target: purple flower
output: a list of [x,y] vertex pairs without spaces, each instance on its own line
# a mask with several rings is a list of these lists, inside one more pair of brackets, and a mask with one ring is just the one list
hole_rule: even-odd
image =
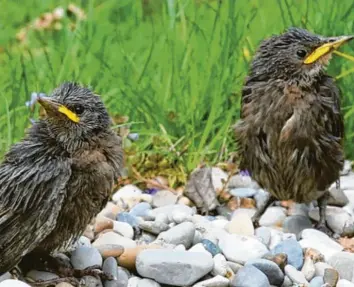
[[156,194],[158,191],[159,190],[155,188],[152,188],[145,190],[145,193],[152,195]]
[[248,170],[241,170],[240,173],[241,176],[250,176],[250,174]]

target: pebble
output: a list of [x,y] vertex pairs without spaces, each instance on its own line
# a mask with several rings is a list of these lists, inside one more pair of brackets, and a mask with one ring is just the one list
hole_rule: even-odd
[[257,192],[258,191],[252,188],[236,188],[232,189],[228,192],[233,196],[242,198],[253,197]]
[[255,267],[264,273],[267,277],[271,285],[281,286],[284,280],[284,275],[283,273],[277,264],[272,261],[264,259],[256,259],[247,261],[245,266],[250,265],[251,265]]
[[53,279],[55,279],[59,278],[59,276],[53,273],[42,271],[34,270],[30,270],[26,275],[26,277],[33,279],[35,281],[45,281]]
[[123,268],[118,266],[117,273],[117,287],[126,287],[128,286],[129,276],[127,272],[125,272]]
[[152,206],[155,207],[160,207],[168,205],[175,204],[176,203],[178,198],[175,194],[168,190],[159,190],[153,197],[152,202]]
[[0,284],[3,280],[4,281],[8,279],[12,279],[12,275],[8,272],[5,273],[1,275],[0,276]]
[[100,235],[93,243],[92,246],[98,248],[96,249],[101,249],[102,244],[103,245],[116,245],[118,244],[124,248],[132,248],[136,246],[136,242],[132,239],[126,238],[112,231],[110,231]]
[[259,258],[269,251],[268,250],[267,247],[255,238],[251,237],[237,235],[233,234],[234,235],[229,235],[222,237],[219,243],[219,246],[226,258],[231,261],[242,264],[249,260]]
[[286,218],[283,223],[283,231],[287,233],[291,233],[296,235],[297,239],[299,239],[302,231],[309,228],[312,228],[312,224],[308,217],[301,215],[294,215]]
[[347,280],[343,279],[339,280],[336,287],[354,287],[354,283],[351,282]]
[[230,267],[233,272],[234,273],[236,274],[240,268],[241,269],[244,266],[242,265],[231,261],[227,261],[228,266]]
[[146,279],[143,279],[139,281],[137,286],[140,287],[158,287],[162,286],[155,281],[150,279],[144,278]]
[[102,257],[98,250],[96,248],[90,247],[81,246],[72,252],[71,257],[71,263],[74,268],[82,270],[93,266],[102,266]]
[[310,282],[310,283],[309,287],[322,287],[323,283],[324,285],[323,277],[321,276],[317,276],[313,278]]
[[328,199],[328,205],[330,205],[342,207],[349,203],[349,200],[345,193],[344,193],[342,189],[337,189],[335,185],[329,189],[330,196]]
[[261,217],[259,222],[260,226],[270,226],[268,227],[275,226],[282,226],[284,221],[286,217],[285,209],[281,207],[275,206],[273,207],[269,207]]
[[136,266],[136,259],[139,253],[147,249],[158,249],[161,247],[160,246],[152,244],[150,245],[143,245],[137,246],[133,248],[128,248],[124,250],[123,254],[119,257],[118,261],[120,266],[127,268],[129,270],[135,270]]
[[142,192],[139,188],[134,185],[128,184],[121,188],[116,192],[113,194],[112,199],[115,203],[120,203],[118,202],[122,201],[127,204],[131,207],[135,205],[134,203],[138,203],[140,200],[142,193]]
[[230,189],[234,188],[247,187],[257,188],[257,184],[252,180],[250,176],[247,175],[237,174],[231,177],[228,183],[228,188]]
[[193,285],[193,287],[228,287],[230,282],[227,278],[223,277],[223,276],[218,275],[214,277],[203,281],[198,282],[198,283]]
[[138,227],[139,223],[137,217],[127,212],[120,212],[122,213],[118,213],[117,217],[117,221],[119,222],[123,222],[127,223],[133,227]]
[[269,193],[265,191],[262,189],[260,189],[254,197],[254,198],[256,201],[256,205],[257,209],[261,209],[259,208],[262,207],[266,202],[269,198]]
[[138,287],[138,284],[142,279],[136,276],[132,276],[134,277],[129,278],[128,283],[128,287]]
[[124,251],[124,247],[120,245],[116,244],[103,244],[101,245],[97,245],[96,247],[99,252],[104,259],[110,257],[119,257]]
[[300,203],[294,203],[292,204],[291,204],[288,210],[288,215],[292,216],[297,215],[301,215],[307,217],[308,217],[309,210],[309,206],[308,204]]
[[3,287],[31,287],[31,286],[21,281],[12,279],[7,279],[5,280],[1,282],[0,281],[0,286]]
[[301,234],[302,240],[299,241],[299,245],[300,244],[302,248],[312,248],[318,250],[324,256],[325,260],[328,260],[331,256],[340,251],[344,249],[341,245],[330,238],[325,234],[324,233],[314,229],[304,229]]
[[217,254],[221,253],[221,251],[219,247],[215,244],[209,240],[207,239],[202,239],[200,243],[204,246],[204,247],[212,256],[216,256]]
[[212,274],[215,276],[220,275],[224,277],[231,278],[234,274],[233,270],[230,267],[227,262],[226,258],[221,254],[217,254],[213,259],[214,263],[214,268],[213,266]]
[[228,177],[227,173],[226,173],[221,169],[217,167],[212,167],[211,172],[211,176],[212,184],[215,190],[215,191],[219,191],[223,188]]
[[145,202],[141,202],[134,206],[129,212],[129,214],[135,217],[140,217],[145,218],[147,215],[148,211],[152,209],[151,205],[149,203]]
[[283,287],[294,287],[293,284],[291,280],[288,276],[285,276],[284,279],[284,281],[282,285],[280,286]]
[[231,282],[230,286],[235,287],[269,287],[270,285],[269,281],[266,275],[258,269],[252,265],[248,265],[241,268],[231,281]]
[[252,219],[252,216],[256,213],[256,209],[252,208],[240,208],[236,209],[233,213],[232,212],[231,219],[236,216],[238,216],[239,213],[244,213],[248,215],[250,219],[251,217]]
[[184,222],[164,232],[160,233],[156,240],[156,242],[160,242],[178,245],[179,244],[183,244],[187,249],[191,247],[192,246],[195,233],[195,227],[193,223],[189,222]]
[[65,282],[62,282],[58,284],[54,287],[74,287],[74,286],[70,284]]
[[263,259],[266,259],[272,261],[277,264],[280,268],[281,270],[285,270],[284,269],[288,262],[287,255],[284,253],[282,253],[274,255],[270,253],[268,253],[263,256]]
[[324,284],[325,282],[328,286],[329,287],[336,287],[337,283],[339,279],[339,275],[337,271],[331,268],[327,269],[326,268],[324,275]]
[[80,237],[76,243],[77,246],[82,246],[91,247],[91,240],[85,236],[80,236]]
[[319,276],[323,277],[326,269],[333,268],[332,266],[324,262],[318,262],[316,263],[315,264],[315,276]]
[[311,281],[311,279],[315,276],[316,270],[315,265],[311,258],[309,256],[307,259],[306,257],[301,271],[304,275],[307,281]]
[[[199,243],[191,247],[188,251],[191,252],[202,252],[207,254],[211,256],[213,256],[204,248],[203,244]],[[185,246],[182,244],[178,245],[175,249],[180,250],[184,250],[182,251],[186,250]]]
[[131,225],[125,222],[114,221],[113,224],[113,230],[123,236],[130,239],[133,239],[134,235],[134,231]]
[[84,286],[87,287],[101,287],[103,286],[102,282],[100,278],[97,278],[93,276],[84,276],[82,279],[84,283]]
[[106,280],[104,283],[104,287],[115,287],[119,286],[118,283],[118,272],[117,263],[116,259],[112,257],[108,257],[104,262],[103,264],[102,271],[109,275],[113,276],[114,279],[112,280]]
[[275,255],[276,254],[283,253],[287,254],[288,264],[293,266],[298,270],[302,268],[304,258],[303,255],[302,249],[300,245],[296,240],[292,239],[288,239],[283,241],[276,246],[271,252]]
[[232,217],[232,220],[227,224],[225,228],[229,233],[234,234],[249,236],[253,236],[254,234],[254,227],[251,219],[247,214],[243,213],[238,213]]
[[286,265],[284,270],[286,275],[291,279],[293,283],[302,284],[308,284],[308,282],[305,277],[304,274],[297,270],[294,266],[290,265]]
[[173,205],[169,205],[153,209],[148,212],[148,216],[150,217],[150,220],[154,220],[158,214],[163,213],[168,215],[168,214],[172,215],[175,212],[181,212],[191,215],[195,214],[195,210],[185,205],[180,204],[177,204]]
[[261,226],[255,230],[255,235],[264,245],[269,246],[271,238],[271,232],[269,228],[267,227],[263,227]]
[[153,279],[158,282],[164,284],[169,284],[175,286],[180,286],[191,285],[208,273],[213,269],[213,260],[208,254],[196,252],[157,249],[155,250],[144,250],[138,255],[136,264],[139,275]]
[[155,235],[157,235],[164,231],[168,230],[170,228],[169,225],[163,222],[155,221],[144,221],[139,223],[139,228],[146,231],[151,233]]
[[345,279],[350,281],[353,282],[354,280],[354,255],[353,253],[345,252],[339,252],[331,256],[331,257],[328,261],[328,262],[334,269],[338,271],[341,279]]

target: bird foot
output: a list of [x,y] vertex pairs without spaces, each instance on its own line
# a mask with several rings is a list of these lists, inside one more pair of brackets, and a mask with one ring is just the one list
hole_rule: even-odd
[[327,223],[323,223],[319,222],[315,225],[315,229],[324,233],[330,237],[333,238],[334,234],[334,232],[325,224]]
[[70,268],[62,268],[59,270],[61,274],[59,275],[65,275],[63,276],[70,277],[81,278],[85,276],[92,276],[98,278],[102,280],[113,280],[117,279],[112,276],[113,275],[108,274],[98,268],[100,268],[100,266],[93,266],[82,270]]
[[28,282],[31,286],[36,287],[37,287],[56,286],[57,284],[62,283],[68,283],[75,287],[85,286],[76,278],[74,277],[65,277],[63,278],[59,278],[48,280],[40,280],[33,282]]
[[259,227],[260,227],[259,220],[259,219],[260,218],[252,218],[252,222],[255,230],[256,229]]

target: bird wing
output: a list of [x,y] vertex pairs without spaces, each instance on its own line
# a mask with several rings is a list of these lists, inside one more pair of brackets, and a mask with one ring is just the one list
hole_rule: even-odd
[[47,149],[43,144],[29,141],[23,141],[14,145],[6,156],[4,161],[0,166],[0,273],[7,271],[15,265],[25,255],[35,248],[56,226],[56,221],[64,199],[66,195],[66,185],[71,173],[70,164],[69,160],[62,157],[53,157],[52,151]]

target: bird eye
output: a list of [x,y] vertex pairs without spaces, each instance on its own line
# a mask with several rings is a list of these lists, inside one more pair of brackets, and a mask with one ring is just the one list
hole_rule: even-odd
[[304,50],[299,50],[296,52],[298,57],[303,58],[306,56],[307,52]]
[[83,106],[80,105],[76,105],[74,108],[75,113],[79,115],[83,113],[84,111],[84,110]]

